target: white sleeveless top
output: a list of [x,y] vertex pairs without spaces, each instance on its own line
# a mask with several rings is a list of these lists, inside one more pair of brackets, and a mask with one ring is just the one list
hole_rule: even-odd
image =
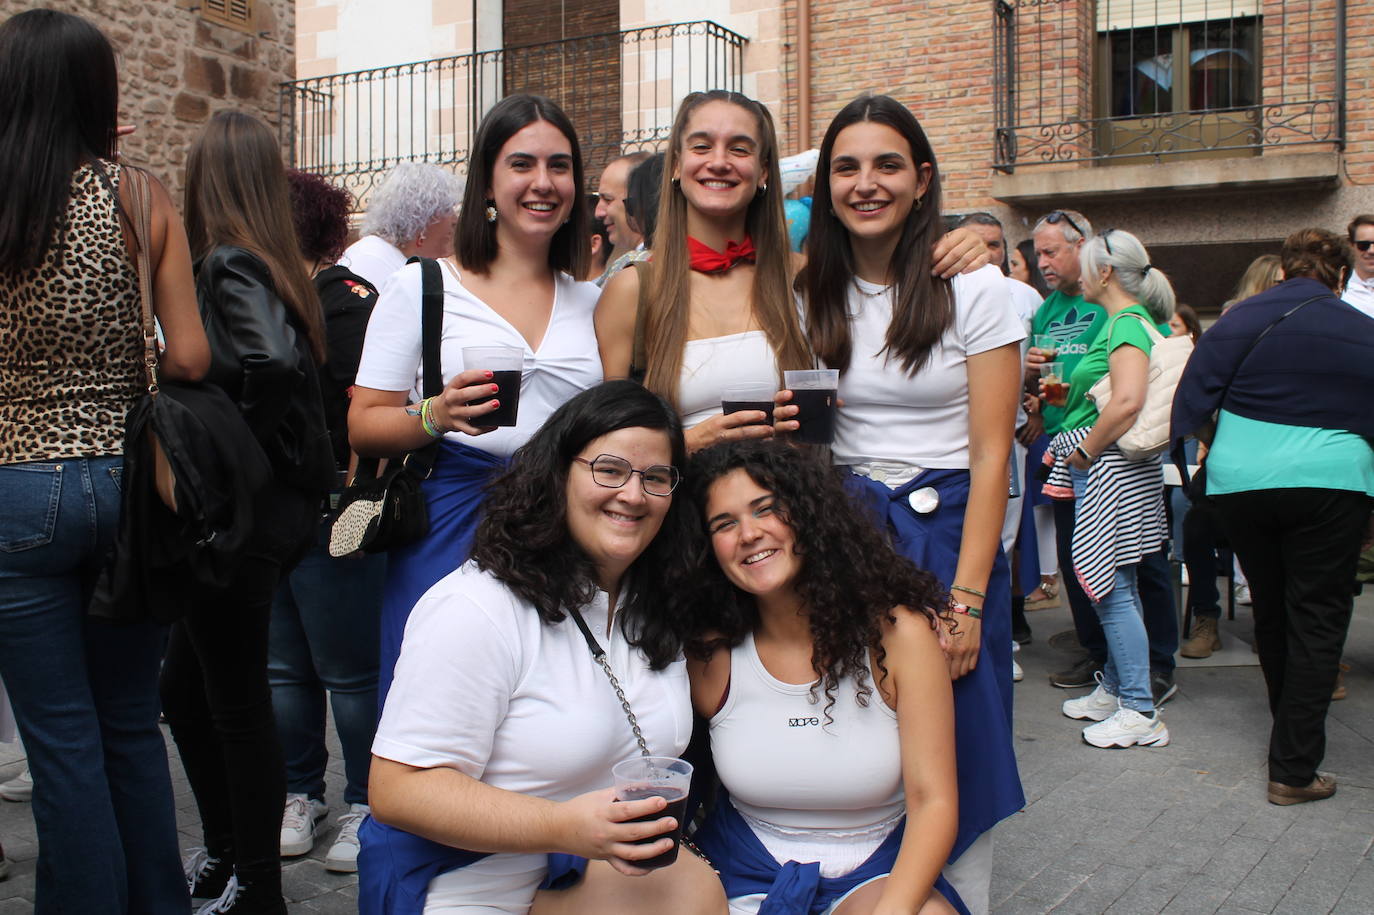
[[721,412],[722,392],[730,385],[751,382],[768,382],[776,386],[780,383],[776,356],[763,330],[754,330],[736,334],[687,341],[684,347],[678,394],[679,411],[685,428],[690,428]]
[[868,705],[858,705],[856,681],[846,677],[837,685],[831,723],[826,724],[824,691],[814,705],[810,698],[811,684],[788,684],[773,677],[760,661],[752,634],[732,650],[729,692],[723,707],[710,720],[711,747],[717,771],[736,808],[748,819],[779,827],[785,832],[818,830],[866,833],[899,817],[905,810],[896,713],[881,698],[870,674]]

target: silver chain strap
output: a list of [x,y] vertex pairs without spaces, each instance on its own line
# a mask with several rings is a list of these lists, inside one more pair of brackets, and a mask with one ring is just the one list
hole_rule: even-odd
[[588,644],[594,658],[598,662],[613,688],[625,714],[642,756],[652,756],[643,738],[641,729],[632,710],[628,699],[609,663],[604,650],[596,640],[579,611],[573,608],[570,613]]

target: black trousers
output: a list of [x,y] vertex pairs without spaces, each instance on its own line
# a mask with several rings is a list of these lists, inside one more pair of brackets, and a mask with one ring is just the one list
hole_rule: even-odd
[[1360,544],[1374,501],[1361,492],[1295,487],[1215,496],[1220,524],[1247,577],[1253,601],[1257,647],[1273,717],[1269,754],[1269,779],[1291,786],[1306,786],[1314,778],[1325,751],[1325,721],[1353,608],[1353,585]]
[[[1176,665],[1175,655],[1179,645],[1178,622],[1166,545],[1143,557],[1137,567],[1137,578],[1144,620],[1150,644],[1150,666],[1152,674],[1172,675]],[[1056,544],[1064,591],[1070,607],[1078,639],[1083,648],[1102,666],[1108,655],[1106,638],[1096,611],[1074,574],[1071,552],[1071,542],[1074,529],[1074,501],[1056,499],[1053,503],[1056,528]]]
[[278,582],[293,567],[314,535],[320,503],[286,487],[274,485],[261,501],[252,546],[229,588],[207,591],[172,628],[160,684],[163,708],[200,813],[206,845],[212,855],[234,861],[239,875],[254,883],[280,887],[280,825],[286,790],[284,761],[274,722],[267,672],[268,635],[272,604]]

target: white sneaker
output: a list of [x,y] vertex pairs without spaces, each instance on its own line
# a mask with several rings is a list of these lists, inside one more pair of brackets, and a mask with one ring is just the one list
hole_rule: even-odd
[[15,777],[0,784],[0,798],[13,802],[31,801],[33,788],[33,780],[29,769],[26,765],[22,772]]
[[312,849],[316,833],[316,826],[328,813],[328,806],[321,801],[313,799],[302,793],[289,793],[287,797],[282,822],[280,838],[280,854],[284,857],[294,857],[308,854]]
[[1249,606],[1253,604],[1250,586],[1246,583],[1240,583],[1235,586],[1234,595],[1235,602],[1240,605]]
[[353,873],[357,871],[357,860],[360,848],[357,832],[363,821],[370,813],[370,807],[365,804],[351,804],[348,813],[341,816],[337,822],[339,832],[325,859],[325,870],[338,873]]
[[1086,695],[1062,702],[1062,712],[1066,717],[1083,720],[1102,721],[1109,718],[1116,713],[1119,707],[1118,697],[1108,691],[1103,682],[1102,672],[1098,671],[1094,673],[1098,684],[1092,692]]
[[1170,741],[1170,735],[1157,710],[1150,716],[1122,706],[1111,717],[1083,729],[1083,740],[1093,746],[1101,748],[1124,748],[1132,746],[1167,746]]
[[[1021,682],[1024,678],[1024,672],[1018,661],[1013,656],[1011,668],[1013,682]],[[1013,655],[1019,653],[1021,646],[1013,640],[1012,645],[1012,651]]]

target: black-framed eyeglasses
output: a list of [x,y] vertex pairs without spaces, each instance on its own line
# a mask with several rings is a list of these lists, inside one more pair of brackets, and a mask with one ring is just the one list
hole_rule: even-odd
[[1374,247],[1374,240],[1358,240],[1353,242],[1353,244],[1359,251],[1364,252],[1368,251],[1372,245]]
[[618,456],[607,454],[601,454],[590,460],[580,457],[574,457],[574,461],[586,465],[592,473],[594,483],[607,488],[619,488],[625,485],[633,475],[639,474],[644,493],[657,496],[669,496],[681,481],[678,469],[670,465],[654,465],[642,470],[635,470],[627,460]]
[[1065,211],[1061,210],[1054,210],[1045,217],[1045,221],[1050,224],[1056,224],[1062,221],[1067,223],[1082,238],[1087,238],[1087,233],[1083,231]]

